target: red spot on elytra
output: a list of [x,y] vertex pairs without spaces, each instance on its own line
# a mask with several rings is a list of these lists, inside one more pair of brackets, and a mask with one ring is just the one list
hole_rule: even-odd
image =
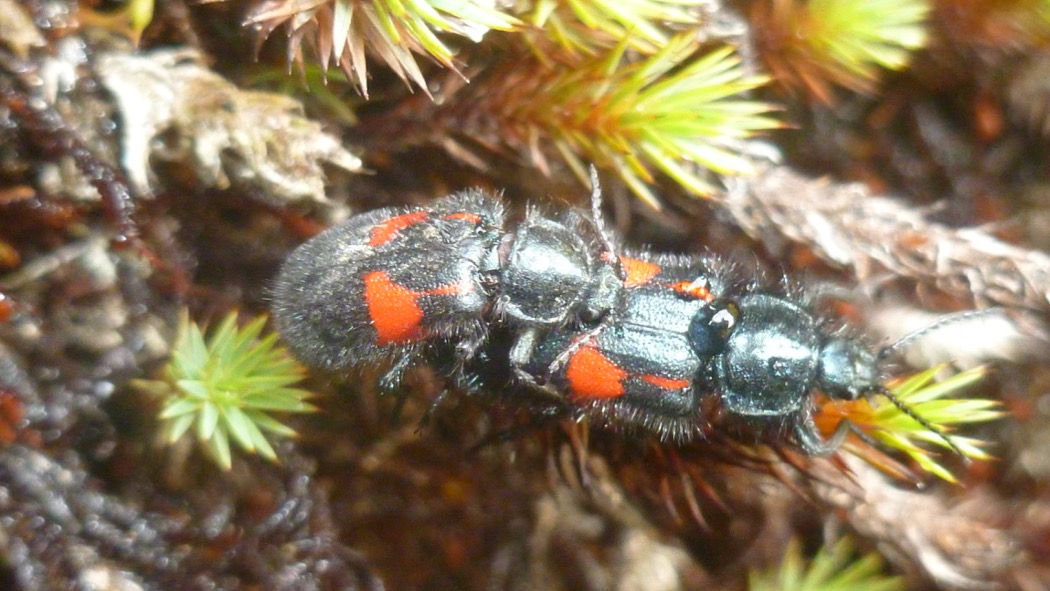
[[671,285],[672,289],[679,293],[698,300],[712,301],[713,297],[707,285],[706,281],[697,281],[689,282],[683,281]]
[[401,230],[426,220],[429,216],[428,212],[420,210],[396,216],[376,225],[372,230],[369,245],[373,247],[378,247],[394,239]]
[[684,379],[665,378],[660,376],[650,375],[643,375],[641,379],[660,388],[668,390],[679,390],[687,388],[691,385],[691,381]]
[[467,212],[457,212],[443,216],[444,219],[461,220],[470,222],[475,224],[479,224],[483,221],[479,215]]
[[619,397],[624,394],[623,380],[627,378],[629,374],[614,363],[593,347],[585,346],[577,350],[569,359],[566,370],[566,376],[573,394],[576,398],[593,399],[606,399]]
[[463,294],[474,289],[471,283],[445,285],[428,291],[415,291],[397,284],[386,272],[374,271],[364,275],[364,296],[372,322],[377,334],[377,344],[381,346],[398,343],[407,343],[417,341],[425,337],[421,323],[425,313],[419,304],[419,298],[426,296]]
[[629,258],[621,257],[621,261],[626,275],[625,282],[625,287],[630,288],[642,285],[648,282],[660,272],[661,268],[656,264]]
[[[661,272],[661,267],[655,263],[622,257],[620,259],[626,276],[624,282],[625,288],[632,288],[647,284],[657,275]],[[695,299],[709,302],[715,299],[709,288],[707,281],[702,277],[697,280],[662,284],[683,295]]]
[[638,377],[642,380],[659,388],[667,390],[681,390],[692,386],[688,379],[678,379],[646,374],[638,376],[631,374],[618,366],[593,346],[583,346],[572,355],[567,364],[566,375],[574,399],[609,399],[621,397],[625,392],[624,381],[631,377]]
[[365,289],[364,294],[372,321],[378,336],[377,341],[379,345],[417,341],[422,335],[420,323],[424,314],[417,301],[419,294],[396,284],[385,272],[375,271],[364,276]]

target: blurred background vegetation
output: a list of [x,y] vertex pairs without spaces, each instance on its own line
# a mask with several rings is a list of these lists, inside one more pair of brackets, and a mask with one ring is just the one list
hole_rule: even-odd
[[[1050,385],[1045,329],[1050,308],[1050,0],[341,0],[121,1],[0,0],[0,589],[620,589],[1050,589]],[[589,164],[600,170],[608,219],[626,244],[658,251],[716,252],[775,282],[783,274],[844,296],[827,313],[858,325],[873,344],[891,341],[948,311],[994,307],[1003,311],[910,346],[891,388],[916,411],[952,433],[968,459],[936,449],[944,442],[887,403],[823,404],[818,421],[828,433],[843,416],[869,430],[878,445],[856,439],[834,458],[805,458],[780,438],[733,429],[681,446],[559,423],[536,426],[512,401],[451,397],[418,429],[445,384],[425,367],[412,373],[404,400],[376,396],[373,375],[329,377],[299,368],[266,323],[268,292],[278,265],[293,246],[351,214],[393,204],[421,204],[468,186],[500,192],[519,213],[526,203],[587,206]]]

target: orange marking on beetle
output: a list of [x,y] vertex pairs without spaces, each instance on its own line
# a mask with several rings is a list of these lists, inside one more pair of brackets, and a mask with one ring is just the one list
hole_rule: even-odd
[[428,219],[429,215],[426,211],[420,210],[393,217],[375,226],[372,230],[369,245],[373,247],[377,247],[386,243],[395,238],[399,231]]
[[689,282],[684,281],[671,284],[672,289],[677,292],[699,300],[703,300],[709,302],[715,299],[711,293],[706,281],[697,281]]
[[418,304],[419,293],[396,284],[386,272],[374,271],[364,275],[364,295],[373,324],[377,333],[377,345],[412,342],[423,337],[421,323],[424,313]]
[[689,380],[668,378],[654,375],[642,375],[641,379],[660,388],[668,390],[679,390],[687,388],[692,384]]
[[639,286],[648,282],[659,273],[661,269],[659,265],[645,261],[621,257],[621,263],[623,266],[626,276],[624,283],[625,287],[630,288]]
[[468,212],[455,212],[457,213],[448,214],[442,217],[445,219],[458,220],[462,220],[474,223],[475,224],[479,224],[483,221],[480,215]]
[[473,284],[469,282],[459,283],[460,284],[454,283],[423,292],[418,292],[418,296],[431,295],[457,295],[467,293],[473,291]]
[[421,322],[425,314],[417,301],[424,296],[459,295],[473,291],[474,285],[469,282],[449,284],[425,291],[417,291],[406,288],[395,283],[386,272],[374,271],[364,275],[365,290],[364,295],[370,316],[377,333],[377,344],[381,346],[396,343],[404,343],[417,341],[425,337]]
[[584,346],[575,352],[568,361],[566,372],[566,376],[573,394],[576,398],[593,399],[607,399],[621,397],[625,391],[622,381],[628,377],[628,373],[617,366],[594,347]]

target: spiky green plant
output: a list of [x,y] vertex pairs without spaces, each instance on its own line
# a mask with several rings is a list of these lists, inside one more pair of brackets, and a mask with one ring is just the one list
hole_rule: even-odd
[[140,386],[165,398],[160,415],[167,442],[174,443],[192,428],[203,449],[226,471],[232,466],[230,443],[232,438],[242,449],[276,462],[277,455],[264,433],[285,437],[295,436],[295,431],[270,416],[271,412],[309,412],[316,409],[305,401],[312,393],[292,386],[301,380],[305,371],[277,341],[276,333],[259,339],[266,317],[258,317],[242,328],[238,328],[236,312],[229,314],[206,341],[198,326],[183,311],[170,361],[165,368],[162,380],[141,382]]
[[633,192],[655,208],[660,206],[652,188],[654,167],[694,194],[705,195],[716,191],[708,173],[741,174],[750,171],[749,162],[735,151],[737,143],[759,131],[780,126],[769,114],[771,105],[739,96],[765,82],[765,78],[746,74],[737,55],[729,48],[721,48],[694,59],[697,45],[692,35],[679,35],[669,41],[656,55],[637,61],[626,60],[626,41],[605,55],[572,66],[540,65],[533,71],[520,68],[495,82],[502,87],[483,89],[504,135],[530,146],[533,162],[545,163],[541,146],[552,145],[583,182],[587,182],[586,164],[592,163],[615,171]]
[[[957,481],[950,471],[940,463],[931,447],[952,450],[952,445],[967,458],[979,460],[991,459],[982,440],[950,434],[955,426],[992,421],[1003,416],[999,403],[989,399],[951,398],[947,397],[982,379],[986,370],[981,366],[954,375],[942,381],[934,381],[935,375],[946,367],[938,366],[911,376],[891,386],[890,392],[913,413],[931,424],[933,431],[902,410],[885,396],[853,401],[830,401],[822,407],[818,422],[825,431],[833,431],[838,419],[846,418],[884,446],[904,453],[926,471],[950,482]],[[872,450],[859,440],[849,440],[845,446],[865,459],[878,458],[870,454]]]
[[931,8],[928,0],[774,0],[770,3],[757,3],[755,18],[758,44],[762,55],[777,80],[790,86],[804,88],[820,100],[831,101],[831,85],[838,85],[860,92],[869,92],[874,89],[882,69],[899,70],[908,64],[914,52],[924,46],[928,37],[925,21]]
[[620,0],[537,0],[524,18],[538,29],[539,34],[575,54],[596,55],[625,41],[635,50],[647,54],[655,53],[667,43],[672,34],[670,25],[688,28],[699,26],[699,11],[710,2],[703,0],[633,0],[627,3]]
[[874,553],[855,557],[852,541],[848,538],[843,538],[832,546],[822,548],[807,565],[802,553],[802,546],[796,538],[789,543],[782,563],[777,567],[765,572],[752,571],[749,575],[749,591],[897,591],[905,588],[902,578],[883,574],[882,558]]
[[[1003,416],[998,402],[986,399],[954,399],[947,396],[981,379],[986,374],[986,368],[979,367],[954,375],[940,382],[934,382],[935,375],[946,368],[942,365],[916,374],[894,386],[890,391],[912,412],[933,424],[938,432],[932,431],[884,398],[878,400],[873,409],[871,423],[876,429],[873,434],[882,444],[905,453],[915,461],[926,471],[953,482],[954,478],[946,468],[936,461],[935,456],[923,444],[930,444],[949,451],[951,447],[942,435],[949,432],[954,426],[992,421]],[[948,435],[953,445],[969,459],[986,460],[991,458],[982,448],[986,442],[969,437]]]
[[308,37],[319,54],[317,58],[326,70],[332,61],[339,66],[364,96],[368,96],[368,69],[366,50],[378,57],[402,79],[413,83],[427,93],[427,84],[413,54],[427,55],[445,67],[455,69],[453,51],[438,37],[439,33],[455,35],[477,42],[491,29],[510,30],[520,23],[517,19],[492,7],[492,3],[481,0],[265,0],[255,6],[247,19],[247,23],[257,27],[261,35],[266,36],[283,24],[288,30],[290,59],[302,62],[302,42]]

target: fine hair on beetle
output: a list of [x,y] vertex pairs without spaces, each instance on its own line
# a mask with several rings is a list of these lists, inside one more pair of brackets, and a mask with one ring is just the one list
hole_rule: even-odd
[[593,424],[618,430],[651,432],[663,440],[682,442],[703,435],[709,425],[703,409],[715,400],[727,414],[757,426],[784,425],[807,455],[828,455],[838,449],[850,431],[872,440],[846,418],[826,441],[816,427],[814,396],[818,391],[834,401],[884,395],[900,410],[940,437],[957,453],[962,453],[950,438],[890,393],[883,383],[883,362],[924,334],[989,311],[953,314],[876,352],[844,331],[832,331],[803,290],[740,272],[738,266],[716,254],[678,255],[623,249],[604,225],[597,173],[592,166],[590,210],[528,208],[523,220],[510,221],[503,200],[476,189],[458,192],[424,206],[386,208],[359,214],[305,242],[288,257],[277,278],[273,307],[278,328],[299,359],[317,368],[342,371],[393,364],[379,382],[385,390],[398,389],[407,370],[418,365],[438,365],[451,383],[474,392],[500,392],[527,405],[540,400],[538,412],[590,419]]

